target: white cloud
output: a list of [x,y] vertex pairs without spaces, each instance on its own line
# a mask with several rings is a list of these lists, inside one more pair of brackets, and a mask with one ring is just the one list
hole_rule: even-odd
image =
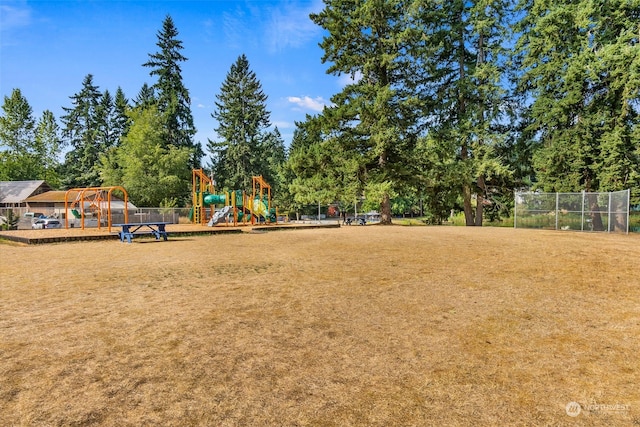
[[238,49],[242,48],[244,39],[251,33],[246,23],[249,18],[245,12],[241,9],[237,7],[235,13],[223,12],[223,29],[225,36],[225,42],[228,47]]
[[31,9],[26,4],[26,2],[14,2],[15,5],[5,4],[0,4],[0,45],[5,46],[15,45],[19,39],[19,35],[14,37],[13,31],[31,25]]
[[321,28],[313,23],[309,17],[310,14],[322,10],[323,3],[317,0],[310,4],[299,5],[294,2],[283,2],[279,7],[271,9],[271,14],[267,29],[267,39],[268,47],[271,52],[278,52],[288,47],[299,47],[312,40],[318,37],[321,32]]
[[330,105],[330,103],[321,97],[312,98],[308,96],[302,97],[287,97],[288,102],[295,104],[303,109],[316,111],[321,112],[324,108],[326,106]]
[[0,5],[0,27],[4,31],[11,30],[16,28],[28,26],[31,22],[31,10],[24,2],[20,2],[13,6],[6,4]]

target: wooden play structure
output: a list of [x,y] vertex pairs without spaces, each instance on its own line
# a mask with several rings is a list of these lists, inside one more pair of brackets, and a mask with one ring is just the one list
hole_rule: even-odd
[[128,223],[128,195],[125,189],[120,186],[110,186],[108,187],[98,187],[76,188],[68,190],[65,194],[65,228],[69,228],[69,213],[77,219],[80,219],[81,229],[85,230],[85,219],[90,216],[97,219],[97,228],[100,229],[105,215],[107,220],[108,231],[111,232],[112,222],[112,191],[120,191],[124,197],[124,222]]
[[[268,224],[277,223],[277,210],[271,206],[271,186],[260,176],[252,176],[252,191],[250,195],[242,190],[232,190],[216,194],[214,180],[206,175],[202,169],[193,169],[192,174],[192,197],[193,205],[190,217],[192,223],[213,226],[222,223],[234,226],[252,224],[263,221]],[[221,206],[216,212],[215,206]]]

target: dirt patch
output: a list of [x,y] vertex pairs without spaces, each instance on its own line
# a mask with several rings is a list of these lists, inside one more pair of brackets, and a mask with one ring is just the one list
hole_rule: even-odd
[[[345,227],[338,229],[189,237],[123,244],[115,240],[35,246],[0,245],[0,417],[5,425],[312,425],[316,426],[465,425],[636,425],[640,423],[640,372],[638,365],[640,326],[640,236],[568,233],[531,230],[443,227]],[[582,410],[576,418],[567,416],[566,404],[576,401]]]

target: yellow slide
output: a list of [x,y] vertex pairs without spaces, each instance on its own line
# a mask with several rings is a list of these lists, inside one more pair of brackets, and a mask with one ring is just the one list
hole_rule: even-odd
[[246,207],[251,213],[257,217],[262,217],[267,218],[269,213],[268,210],[268,206],[264,202],[259,199],[249,200]]

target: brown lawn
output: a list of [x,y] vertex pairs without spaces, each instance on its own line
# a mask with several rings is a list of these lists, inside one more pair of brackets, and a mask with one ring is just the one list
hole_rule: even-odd
[[[175,238],[165,243],[142,239],[131,244],[109,241],[28,246],[0,243],[0,425],[74,425],[333,426],[640,425],[640,236],[486,228],[353,226],[344,228]],[[582,410],[576,417],[567,416],[566,405],[577,401]]]

